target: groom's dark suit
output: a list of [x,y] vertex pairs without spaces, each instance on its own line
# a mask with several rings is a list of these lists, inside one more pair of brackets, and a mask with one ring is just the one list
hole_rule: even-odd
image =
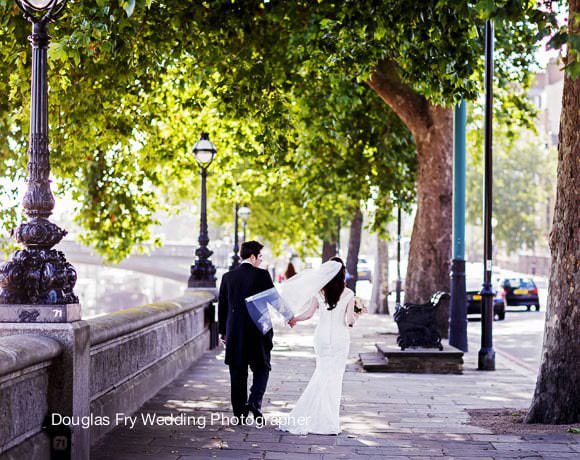
[[[239,416],[243,415],[246,403],[260,410],[271,367],[270,362],[270,353],[273,346],[273,330],[263,335],[254,323],[248,313],[244,299],[273,287],[272,279],[267,271],[253,266],[249,263],[242,263],[239,267],[223,275],[220,288],[218,310],[218,327],[220,335],[226,335],[226,345],[225,364],[229,365],[231,381],[231,398],[234,415]],[[253,384],[250,391],[250,396],[247,400],[247,390],[248,364],[253,372]]]

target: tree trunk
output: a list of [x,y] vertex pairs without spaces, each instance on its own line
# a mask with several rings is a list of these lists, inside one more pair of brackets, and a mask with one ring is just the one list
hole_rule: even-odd
[[[452,148],[453,118],[451,109],[431,107],[433,126],[426,132],[415,138],[418,152],[418,171],[417,210],[412,233],[405,283],[405,302],[424,303],[437,291],[450,291],[450,267],[452,236]],[[442,337],[448,338],[448,327],[449,309],[448,302],[442,302],[437,313],[437,326]]]
[[[417,148],[418,161],[417,184],[417,210],[410,245],[410,249],[405,286],[405,302],[422,303],[428,301],[432,294],[439,290],[450,291],[450,266],[452,235],[452,162],[453,116],[452,109],[432,105],[425,98],[401,81],[397,64],[389,61],[382,61],[377,66],[368,84],[397,114],[412,132]],[[448,333],[448,307],[439,309],[437,322],[441,334],[446,337]]]
[[336,256],[337,250],[337,248],[336,241],[331,241],[325,240],[323,241],[322,254],[322,261],[323,263],[329,260],[333,257]]
[[439,290],[450,291],[449,279],[452,236],[452,126],[453,117],[451,109],[432,107],[433,126],[415,139],[417,145],[418,159],[417,210],[411,238],[409,258],[405,284],[405,298],[407,302],[420,303],[428,301],[432,294]]
[[[526,418],[526,423],[536,423],[567,424],[580,422],[580,344],[579,340],[580,326],[580,133],[580,78],[573,80],[566,74],[564,82],[562,111],[560,123],[560,129],[556,201],[553,225],[550,236],[551,268],[542,360],[532,403]],[[580,12],[580,0],[570,0],[570,21]],[[578,20],[570,24],[570,34],[579,32],[580,25]]]
[[388,266],[389,262],[388,253],[388,243],[377,234],[377,249],[375,257],[375,264],[373,272],[372,285],[372,293],[369,308],[369,312],[389,315],[388,298],[389,287],[388,284]]
[[347,277],[346,286],[355,292],[356,292],[356,284],[358,277],[358,272],[357,267],[361,241],[362,225],[362,221],[363,219],[360,207],[358,207],[352,220],[350,225],[349,244],[346,265]]

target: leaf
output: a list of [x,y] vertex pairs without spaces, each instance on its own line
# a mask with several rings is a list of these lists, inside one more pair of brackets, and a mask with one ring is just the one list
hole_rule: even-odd
[[547,46],[548,48],[557,50],[559,49],[567,42],[568,38],[568,33],[565,31],[559,31],[548,41]]
[[580,78],[580,61],[575,60],[563,67],[567,74],[571,76],[572,79]]
[[126,0],[124,3],[124,10],[125,10],[128,17],[132,16],[136,4],[136,0]]
[[570,433],[579,434],[580,434],[580,428],[574,427],[569,427],[567,431]]

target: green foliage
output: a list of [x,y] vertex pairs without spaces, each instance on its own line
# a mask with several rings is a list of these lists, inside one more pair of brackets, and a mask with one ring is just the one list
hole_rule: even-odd
[[[501,125],[494,127],[493,150],[493,215],[497,223],[494,229],[495,240],[504,245],[509,254],[524,248],[530,249],[543,239],[542,230],[543,207],[555,190],[557,153],[555,148],[548,148],[547,141],[532,131],[522,128],[512,131]],[[483,173],[483,133],[481,116],[472,112],[468,125],[467,201],[466,218],[468,223],[480,226],[482,219]]]
[[[580,35],[579,30],[580,18],[580,14],[576,12],[575,16],[568,18],[568,24],[560,26],[560,27],[552,36],[547,45],[548,48],[559,50],[566,49],[566,65],[564,66],[565,72],[574,79],[580,77]],[[575,33],[570,32],[573,28],[577,32]]]
[[[115,2],[99,0],[88,2],[70,2],[63,17],[51,27],[52,44],[49,53],[51,163],[54,176],[58,178],[56,193],[71,193],[78,203],[77,220],[85,230],[83,239],[113,261],[153,238],[149,231],[156,209],[178,210],[186,200],[197,199],[198,170],[190,150],[202,131],[208,131],[219,152],[211,171],[208,187],[215,199],[210,215],[217,222],[230,222],[233,202],[252,202],[252,224],[257,235],[268,236],[277,249],[291,243],[306,250],[315,248],[338,216],[348,220],[359,203],[371,203],[373,227],[377,229],[390,217],[392,203],[412,201],[415,177],[414,147],[409,132],[364,83],[380,60],[395,60],[403,80],[432,103],[449,105],[461,98],[474,99],[481,88],[483,19],[495,17],[498,47],[498,86],[505,89],[505,104],[524,112],[528,109],[514,93],[525,88],[526,74],[536,42],[550,31],[552,16],[525,1],[422,2],[354,0],[338,2],[223,0],[200,2],[137,0]],[[29,104],[30,52],[26,38],[30,29],[12,0],[0,0],[0,165],[6,177],[20,181],[25,173]],[[3,228],[12,228],[16,219],[15,208],[0,211]],[[5,187],[2,202],[13,199],[14,193]]]

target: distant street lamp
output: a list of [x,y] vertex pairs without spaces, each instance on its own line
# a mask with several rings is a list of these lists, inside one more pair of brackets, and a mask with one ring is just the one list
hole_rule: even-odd
[[233,250],[232,263],[229,269],[232,270],[236,268],[240,265],[240,257],[238,254],[239,249],[238,230],[238,217],[239,205],[237,202],[234,207],[234,245]]
[[250,208],[246,206],[242,206],[238,211],[238,216],[242,219],[243,227],[243,243],[244,241],[245,243],[246,239],[247,222],[251,213],[251,212]]
[[341,221],[340,216],[336,216],[336,228],[337,232],[336,245],[336,256],[340,257],[340,248],[341,250],[340,239]]
[[215,146],[210,142],[208,133],[202,133],[198,142],[194,145],[193,152],[196,160],[200,167],[201,173],[201,198],[200,231],[198,241],[200,246],[196,251],[197,259],[191,267],[191,273],[188,283],[188,288],[212,287],[216,287],[215,267],[209,258],[214,253],[207,248],[209,241],[207,222],[206,197],[206,188],[207,170],[214,158],[217,152]]
[[482,300],[481,325],[482,325],[481,346],[478,356],[478,370],[495,370],[495,352],[493,348],[492,330],[494,315],[494,294],[492,286],[492,263],[493,259],[492,238],[492,185],[493,181],[492,162],[492,122],[493,112],[492,108],[493,94],[493,60],[494,40],[493,21],[487,20],[485,24],[485,79],[484,144],[484,279],[483,288],[481,292]]
[[[48,103],[47,52],[50,39],[48,32],[48,24],[60,17],[68,0],[16,0],[17,5],[32,24],[32,34],[28,37],[32,47],[32,70],[27,189],[22,202],[28,221],[18,226],[14,233],[17,242],[22,243],[25,249],[14,252],[11,259],[0,268],[0,303],[9,304],[59,305],[78,304],[78,297],[72,292],[77,278],[75,268],[67,262],[63,253],[52,248],[61,241],[67,232],[48,220],[56,204],[50,188],[50,172],[48,126]],[[33,321],[40,322],[46,319],[40,309],[20,312],[17,321]]]
[[397,211],[397,268],[396,291],[396,305],[399,305],[401,301],[401,295],[402,285],[400,265],[401,263],[401,216],[401,209],[400,204]]

